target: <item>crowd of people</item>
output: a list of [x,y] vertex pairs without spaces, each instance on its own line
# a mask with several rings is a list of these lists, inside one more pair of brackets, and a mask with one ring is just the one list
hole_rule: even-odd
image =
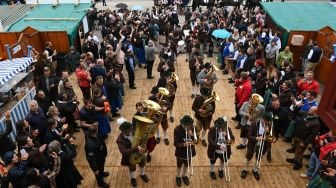
[[[319,120],[317,112],[320,90],[318,82],[314,78],[314,70],[323,56],[323,52],[316,42],[310,41],[301,59],[303,67],[301,74],[294,73],[293,54],[288,46],[282,47],[281,33],[271,30],[265,23],[265,13],[259,9],[244,9],[228,7],[210,7],[194,11],[184,8],[184,23],[180,23],[179,15],[176,7],[156,6],[150,10],[142,11],[132,11],[127,9],[98,11],[94,9],[88,13],[90,31],[86,36],[79,54],[73,46],[67,56],[68,69],[61,71],[60,77],[56,76],[57,64],[55,58],[56,52],[48,41],[40,59],[37,52],[32,53],[34,57],[41,60],[35,63],[34,73],[37,92],[34,100],[29,103],[30,110],[25,119],[12,124],[9,113],[6,114],[6,131],[0,134],[1,152],[1,186],[7,187],[10,182],[15,187],[77,187],[83,178],[72,161],[76,158],[75,132],[84,132],[86,158],[96,178],[99,187],[109,187],[104,178],[110,175],[104,169],[105,160],[108,153],[105,140],[111,132],[110,122],[120,115],[127,86],[131,89],[136,89],[135,66],[147,69],[147,79],[153,79],[154,61],[159,60],[156,70],[160,73],[157,84],[153,87],[148,100],[140,101],[135,105],[137,110],[132,122],[119,117],[118,121],[120,133],[116,141],[122,157],[121,165],[128,166],[131,185],[136,188],[136,165],[140,165],[140,178],[147,183],[149,179],[145,172],[145,164],[151,161],[151,154],[157,144],[161,143],[160,126],[163,131],[163,141],[166,146],[170,144],[167,132],[170,123],[174,123],[173,109],[177,87],[178,74],[174,67],[183,61],[177,59],[185,50],[185,59],[189,65],[193,104],[190,108],[194,111],[194,117],[183,115],[174,130],[173,144],[175,148],[176,164],[176,186],[189,185],[188,173],[197,150],[196,144],[200,142],[207,150],[209,161],[209,175],[214,181],[217,177],[214,168],[217,158],[221,159],[218,174],[220,178],[229,179],[228,164],[232,151],[231,146],[236,140],[226,118],[219,117],[212,123],[219,95],[222,91],[213,89],[215,84],[221,84],[216,75],[220,68],[225,75],[231,74],[229,81],[235,88],[235,108],[236,116],[231,119],[237,121],[236,129],[240,129],[241,142],[235,148],[247,150],[240,178],[246,178],[250,162],[255,154],[256,160],[252,172],[257,181],[261,178],[259,173],[261,157],[265,154],[268,162],[272,162],[271,145],[281,137],[293,146],[286,151],[295,155],[285,161],[293,164],[293,170],[302,169],[305,150],[311,149],[309,167],[306,174],[300,174],[305,178],[310,178],[309,187],[331,187],[336,185],[335,146],[335,131],[326,129]],[[69,79],[74,71],[83,97],[83,102],[77,99],[80,94],[75,92]],[[211,35],[217,29],[225,29],[232,34],[226,39],[215,38]],[[205,55],[210,58],[217,54],[218,66],[205,60]],[[12,126],[16,127],[17,133],[15,143],[8,136],[13,130]],[[102,39],[96,36],[93,30],[101,30]],[[124,76],[125,71],[128,75],[128,85]],[[161,48],[158,57],[154,53]],[[83,103],[83,107],[79,108],[79,103]],[[140,130],[144,124],[146,129]]]

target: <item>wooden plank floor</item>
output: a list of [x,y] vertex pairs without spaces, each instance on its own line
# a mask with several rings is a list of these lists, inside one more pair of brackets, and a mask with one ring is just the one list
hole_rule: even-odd
[[[190,187],[196,188],[208,186],[212,188],[227,187],[251,187],[284,188],[305,187],[307,180],[300,178],[299,174],[305,171],[305,167],[299,172],[293,171],[291,165],[285,162],[286,158],[294,156],[285,152],[291,146],[280,139],[272,148],[273,163],[268,163],[264,157],[261,167],[261,177],[260,181],[256,181],[250,171],[246,179],[242,180],[240,177],[246,150],[236,150],[234,145],[230,163],[231,182],[227,183],[224,179],[211,180],[209,176],[209,163],[206,152],[206,148],[199,144],[196,147],[197,156],[193,158],[194,172],[193,176],[190,176]],[[180,78],[178,82],[178,86],[173,114],[175,118],[175,123],[169,123],[168,136],[171,145],[167,146],[162,143],[157,146],[152,154],[152,161],[146,167],[146,171],[150,179],[149,183],[143,183],[137,173],[138,187],[153,187],[166,188],[176,187],[175,182],[175,177],[176,173],[173,140],[173,129],[177,124],[180,118],[184,115],[192,112],[191,108],[193,100],[191,98],[191,85],[189,75],[188,63],[184,61],[185,55],[180,55],[178,58],[176,72]],[[116,145],[116,138],[119,133],[118,127],[115,121],[111,122],[112,132],[106,141],[108,148],[108,155],[105,166],[106,171],[110,171],[110,176],[105,179],[112,187],[120,188],[131,187],[127,168],[120,165],[121,156]],[[151,89],[157,82],[159,75],[156,71],[156,66],[158,62],[156,60],[153,70],[154,79],[150,80],[146,80],[146,70],[141,68],[136,68],[136,90],[129,90],[127,84],[125,85],[126,93],[124,100],[124,106],[121,112],[126,119],[130,121],[135,111],[135,103],[148,98]],[[217,73],[219,80],[215,86],[215,91],[217,91],[221,99],[216,105],[216,111],[213,119],[224,116],[228,116],[230,120],[229,125],[232,129],[236,138],[236,144],[240,143],[239,134],[239,130],[235,129],[236,123],[230,119],[234,114],[234,87],[227,82],[228,76],[218,72]],[[82,187],[97,187],[93,173],[89,167],[85,157],[83,133],[79,132],[77,136],[76,142],[78,146],[78,155],[75,161],[76,165],[84,178],[82,182]],[[73,86],[79,97],[82,96],[77,84],[76,78],[73,74],[71,78]],[[217,62],[213,57],[210,62]],[[126,71],[125,74],[127,80],[128,80]]]

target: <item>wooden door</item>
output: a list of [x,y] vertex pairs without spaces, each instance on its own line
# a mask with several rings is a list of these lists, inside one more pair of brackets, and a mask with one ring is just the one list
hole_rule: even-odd
[[[336,129],[336,74],[330,74],[327,83],[326,81],[324,92],[321,99],[320,104],[318,108],[318,113],[320,117],[327,126],[331,129]],[[333,65],[332,63],[332,68],[331,72],[335,73],[336,71],[336,63],[334,63]]]

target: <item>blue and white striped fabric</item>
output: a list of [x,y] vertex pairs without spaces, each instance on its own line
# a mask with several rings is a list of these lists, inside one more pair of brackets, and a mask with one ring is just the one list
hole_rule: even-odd
[[32,58],[28,57],[23,57],[25,58],[17,58],[10,60],[1,61],[0,64],[0,85],[2,85],[4,84],[12,78],[18,73],[25,70],[33,61]]
[[[34,99],[34,98],[36,94],[36,90],[37,89],[33,88],[10,110],[11,120],[11,122],[13,126],[13,130],[11,134],[11,137],[13,141],[15,141],[16,135],[16,130],[15,123],[19,120],[24,119],[27,114],[28,114],[29,110],[29,102]],[[2,118],[0,121],[0,132],[3,132],[5,128],[5,118]]]

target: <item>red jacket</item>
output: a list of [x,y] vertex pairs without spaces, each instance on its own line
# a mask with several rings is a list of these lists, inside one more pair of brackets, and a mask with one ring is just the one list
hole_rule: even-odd
[[298,94],[299,96],[302,92],[303,91],[315,91],[318,95],[319,93],[319,86],[318,82],[314,80],[310,83],[306,83],[308,82],[304,79],[300,79],[297,84],[298,90]]
[[88,76],[91,74],[89,73],[83,69],[79,68],[77,68],[76,71],[76,76],[78,80],[80,88],[81,87],[85,87],[83,88],[90,87],[90,81],[88,80]]
[[236,96],[236,103],[238,106],[239,109],[243,104],[244,102],[248,101],[251,95],[252,91],[252,87],[251,83],[249,79],[246,80],[238,84],[236,91],[235,98]]

